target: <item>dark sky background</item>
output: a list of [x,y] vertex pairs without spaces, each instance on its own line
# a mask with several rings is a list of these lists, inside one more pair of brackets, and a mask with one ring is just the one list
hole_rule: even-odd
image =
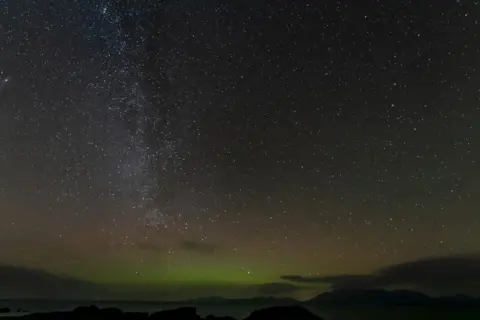
[[[274,294],[305,298],[319,292],[352,284],[373,287],[401,286],[434,293],[463,292],[479,294],[479,271],[480,227],[478,214],[480,170],[480,2],[471,0],[377,1],[252,1],[188,0],[174,1],[132,0],[0,0],[0,278],[7,284],[0,288],[0,297],[81,297],[141,299],[177,299],[211,295],[234,296]],[[461,281],[451,282],[452,275],[462,274]]]

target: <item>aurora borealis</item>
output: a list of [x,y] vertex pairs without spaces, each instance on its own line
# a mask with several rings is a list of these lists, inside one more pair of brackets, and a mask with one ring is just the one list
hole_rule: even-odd
[[[265,293],[261,290],[273,284],[280,295],[304,298],[328,289],[329,282],[290,281],[288,276],[315,277],[368,274],[385,267],[426,258],[478,254],[480,247],[479,203],[480,97],[480,7],[477,1],[277,1],[255,1],[51,0],[2,0],[0,24],[0,279],[17,269],[28,274],[48,274],[51,282],[68,283],[75,295],[137,299],[179,299],[201,296],[248,296]],[[27,284],[13,293],[0,289],[0,296],[32,294]]]

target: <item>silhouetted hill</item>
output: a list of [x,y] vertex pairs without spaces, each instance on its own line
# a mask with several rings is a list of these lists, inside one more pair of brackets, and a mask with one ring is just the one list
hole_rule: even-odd
[[[235,320],[234,318],[228,317],[218,317],[210,315],[205,318],[200,317],[197,313],[195,307],[186,307],[175,309],[156,312],[150,314],[146,313],[140,313],[130,312],[124,313],[118,309],[114,308],[100,309],[94,306],[80,307],[70,312],[62,312],[40,313],[33,314],[17,317],[6,317],[3,319],[44,320],[137,320],[207,320]],[[277,307],[272,307],[255,311],[244,320],[323,320],[309,311],[299,306],[279,306]]]
[[405,290],[339,290],[337,291],[323,293],[315,297],[307,302],[313,304],[327,306],[417,306],[440,307],[480,307],[480,300],[476,298],[464,295],[460,295],[447,297],[430,297],[420,292]]
[[0,313],[8,313],[12,311],[8,308],[0,308]]

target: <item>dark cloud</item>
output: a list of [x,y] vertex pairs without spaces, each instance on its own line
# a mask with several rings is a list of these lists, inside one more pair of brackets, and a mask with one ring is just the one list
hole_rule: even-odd
[[41,270],[5,265],[0,265],[0,296],[8,298],[17,297],[34,297],[63,298],[68,296],[68,298],[81,297],[90,297],[96,292],[100,293],[100,289],[97,285],[84,281],[68,277],[64,277],[52,274]]
[[305,277],[298,275],[287,275],[282,277],[283,280],[299,283],[322,283],[329,284],[332,290],[345,289],[359,289],[378,288],[401,287],[410,287],[422,290],[431,291],[440,293],[447,292],[458,292],[476,294],[480,294],[480,255],[465,255],[461,256],[455,256],[432,258],[408,262],[385,267],[370,275],[346,275],[315,277]]
[[336,288],[345,286],[346,287],[367,287],[371,285],[377,279],[377,275],[343,275],[335,276],[313,277],[305,277],[298,275],[287,275],[282,277],[282,281],[283,280],[300,283],[324,283],[329,284],[336,289]]
[[218,248],[219,247],[214,244],[201,241],[183,241],[180,246],[181,249],[187,251],[194,252],[202,254],[213,254]]
[[290,283],[286,283],[277,282],[273,283],[267,283],[256,286],[255,285],[256,291],[256,293],[260,295],[273,295],[271,296],[286,294],[290,294],[295,292],[302,288],[298,286]]

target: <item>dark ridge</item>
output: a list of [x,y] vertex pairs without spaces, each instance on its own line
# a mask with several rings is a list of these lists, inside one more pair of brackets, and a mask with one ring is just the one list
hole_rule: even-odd
[[[120,310],[115,308],[100,309],[94,306],[80,307],[70,312],[62,312],[40,313],[33,314],[17,317],[4,317],[4,319],[45,320],[62,320],[66,319],[79,320],[149,320],[235,320],[234,318],[225,316],[219,317],[213,315],[209,315],[205,318],[200,317],[197,313],[195,307],[187,307],[170,310],[155,312],[149,315],[145,313],[128,312],[124,313]],[[244,320],[275,320],[279,319],[284,320],[322,320],[322,318],[316,316],[309,311],[299,306],[278,306],[255,311]]]

